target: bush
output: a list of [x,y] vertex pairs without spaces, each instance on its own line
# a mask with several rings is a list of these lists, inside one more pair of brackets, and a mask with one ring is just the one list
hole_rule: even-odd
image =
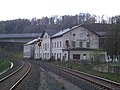
[[52,57],[49,57],[51,58],[47,61],[51,62],[55,62],[55,59],[53,55]]
[[95,64],[100,64],[100,52],[98,51],[93,51],[92,55],[93,57],[92,63]]
[[59,58],[58,57],[57,62],[60,62],[62,60]]

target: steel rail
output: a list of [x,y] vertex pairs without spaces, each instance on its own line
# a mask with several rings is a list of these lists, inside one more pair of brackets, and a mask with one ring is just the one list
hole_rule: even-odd
[[5,80],[13,75],[23,68],[24,64],[22,61],[22,64],[18,69],[6,76],[1,79],[0,78],[0,82],[4,81]]
[[14,90],[25,77],[27,76],[31,69],[31,65],[28,61],[29,67],[25,74],[13,85],[9,90]]
[[[59,66],[58,66],[51,64],[51,66],[59,70],[67,73],[76,77],[81,78],[96,85],[102,88],[109,90],[116,90],[115,88],[117,88],[117,90],[119,90],[120,90],[120,83],[119,83],[106,79],[93,75],[83,72],[71,69]],[[49,64],[48,62],[47,64]]]

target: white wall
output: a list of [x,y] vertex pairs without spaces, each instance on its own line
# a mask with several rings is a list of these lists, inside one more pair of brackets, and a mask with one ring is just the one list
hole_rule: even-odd
[[[61,60],[65,59],[63,60],[68,60],[68,51],[63,50],[63,49],[67,49],[66,44],[66,40],[70,41],[69,42],[69,47],[67,48],[86,48],[95,49],[99,49],[99,39],[98,35],[94,34],[96,33],[91,32],[85,28],[81,26],[82,27],[74,28],[74,30],[69,30],[71,31],[67,32],[60,37],[55,37],[50,40],[50,36],[49,36],[46,31],[43,37],[43,40],[41,44],[41,48],[40,52],[42,59],[48,59],[51,57],[49,56],[54,56],[56,60],[57,59],[60,58]],[[86,59],[90,59],[91,55],[90,57],[91,52],[88,50],[87,52],[86,50],[84,51],[79,50],[75,51],[76,50],[70,52],[70,59],[73,59],[73,54],[80,54],[80,59],[84,59],[83,55],[86,55]],[[75,42],[75,47],[73,47],[73,42]],[[80,47],[80,42],[82,42],[82,47]],[[89,45],[91,46],[87,47],[87,43],[91,44]],[[37,53],[40,51],[36,50],[36,54]],[[106,53],[102,52],[106,55],[107,57]]]
[[38,45],[37,43],[35,46],[35,59],[40,59],[42,57],[40,53],[40,49],[41,50],[39,46]]
[[[75,41],[75,46],[74,48],[76,48],[80,47],[79,43],[82,42],[83,42],[83,44],[81,48],[89,48],[86,46],[88,41],[89,43],[90,41],[90,45],[89,49],[90,48],[96,49],[99,48],[99,37],[95,34],[89,31],[83,27],[79,27],[75,29],[68,32],[63,35],[64,36],[52,38],[52,47],[53,45],[52,50],[52,54],[55,58],[55,59],[59,58],[61,52],[62,57],[61,55],[61,60],[64,59],[64,60],[68,60],[68,51],[62,51],[62,49],[67,49],[66,44],[66,40],[70,41],[69,42],[69,47],[67,48],[73,48],[73,45],[72,47],[72,42]],[[87,55],[87,59],[90,59],[90,55],[89,51],[71,51],[70,54],[70,59],[73,59],[73,54],[81,54],[80,57],[82,60],[83,58],[83,54],[86,54]],[[60,45],[60,41],[61,43],[61,48]],[[72,35],[74,34],[75,36]]]
[[[63,38],[63,47],[64,49],[68,47],[66,47],[66,40],[70,41],[69,42],[69,47],[68,48],[85,48],[98,49],[99,47],[99,37],[95,34],[89,31],[83,27],[79,27],[75,29],[68,32],[64,34],[62,38]],[[85,58],[83,58],[84,56],[82,55],[86,54],[86,59],[89,59],[90,61],[90,51],[88,50],[89,51],[84,51],[78,50],[80,51],[76,50],[78,51],[70,51],[70,59],[74,60],[73,59],[73,54],[79,54],[80,56],[81,61],[83,59]],[[66,60],[68,60],[68,52],[67,52],[67,51],[63,53],[65,54],[66,53]],[[90,47],[87,47],[87,42],[90,42]],[[75,44],[75,47],[73,47],[72,43],[74,40]],[[80,42],[84,43],[82,45],[82,47],[80,47]]]
[[41,50],[42,58],[45,59],[49,59],[50,57],[50,37],[47,33],[46,31],[43,37],[43,40],[41,44]]
[[30,52],[31,48],[30,50],[30,45],[26,46],[24,45],[23,53],[23,57],[26,58],[30,58],[31,53]]
[[[72,44],[73,40],[75,43],[75,47],[80,47],[80,42],[84,43],[83,44],[82,46],[83,48],[87,48],[86,45],[87,47],[87,42],[90,42],[90,48],[94,48],[95,49],[99,48],[99,37],[95,34],[89,31],[83,27],[79,27],[75,29],[70,31],[63,35],[63,39],[64,37],[63,42],[64,48],[66,48],[65,41],[68,40],[69,40],[70,48],[72,48]],[[75,36],[72,35],[75,34]]]
[[53,55],[55,59],[59,59],[58,58],[62,60],[63,58],[62,59],[63,53],[62,51],[63,47],[63,38],[62,37],[58,37],[56,38],[52,38],[52,45],[51,43],[52,47],[51,45],[52,49],[52,57]]
[[24,45],[23,56],[25,58],[34,58],[34,44],[32,45]]

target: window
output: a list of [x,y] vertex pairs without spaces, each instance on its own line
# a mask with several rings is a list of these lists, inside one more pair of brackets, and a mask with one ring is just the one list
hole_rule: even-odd
[[72,47],[75,47],[76,42],[74,41],[72,41]]
[[60,60],[61,58],[61,52],[60,54]]
[[47,57],[47,53],[45,53],[45,60]]
[[61,40],[60,42],[60,48],[61,46]]
[[57,55],[57,60],[59,57],[58,56],[58,52]]
[[90,42],[87,42],[86,44],[86,48],[87,46],[89,49],[90,45]]
[[49,42],[48,44],[48,49],[49,47]]
[[55,43],[55,49],[56,47],[56,41]]
[[44,52],[43,54],[43,59],[44,57]]
[[75,35],[77,34],[73,33],[73,40],[75,40]]
[[56,58],[56,53],[54,53],[54,58]]
[[86,54],[83,54],[83,60],[86,60],[87,59]]
[[83,47],[83,42],[80,42],[79,45],[79,47]]
[[64,61],[65,60],[67,56],[66,52],[63,57]]
[[45,39],[47,39],[47,35],[45,35]]
[[69,45],[69,40],[66,40],[65,43],[65,44],[68,49]]
[[72,35],[75,36],[75,33]]
[[49,58],[49,54],[48,52],[47,58]]
[[59,47],[59,42],[57,42],[57,47]]
[[47,50],[47,43],[45,43],[45,50]]
[[80,54],[73,54],[73,59],[80,59]]

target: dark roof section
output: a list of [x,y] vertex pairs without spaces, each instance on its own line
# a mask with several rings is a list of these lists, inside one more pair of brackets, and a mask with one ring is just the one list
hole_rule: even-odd
[[93,31],[98,32],[106,32],[108,28],[110,28],[111,25],[109,24],[105,24],[95,23],[93,24],[84,24],[85,27]]
[[110,28],[111,28],[112,25],[110,24],[105,24],[95,23],[93,24],[84,24],[84,25],[87,29],[92,31],[95,32],[101,36],[105,36],[107,34],[107,30]]
[[59,33],[59,29],[46,29],[42,32],[41,39],[44,35],[46,31],[50,37],[51,36],[57,33],[58,31]]
[[24,33],[20,34],[0,34],[0,38],[32,38],[41,37],[42,33]]
[[101,36],[106,36],[107,32],[95,32]]
[[57,33],[58,31],[59,33],[59,29],[46,29],[45,31],[47,32],[49,36],[51,36]]

